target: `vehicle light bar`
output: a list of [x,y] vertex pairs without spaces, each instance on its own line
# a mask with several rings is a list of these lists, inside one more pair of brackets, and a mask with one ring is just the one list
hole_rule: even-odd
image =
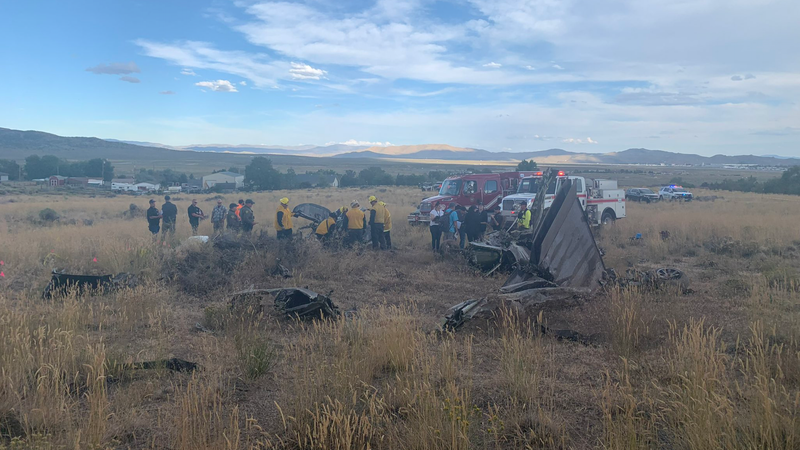
[[565,172],[563,171],[559,171],[557,175],[560,176],[565,176]]

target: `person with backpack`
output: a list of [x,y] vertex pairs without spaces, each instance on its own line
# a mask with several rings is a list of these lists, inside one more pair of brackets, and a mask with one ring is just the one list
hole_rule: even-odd
[[476,242],[481,234],[481,216],[477,207],[473,205],[469,209],[466,214],[463,226],[466,237],[470,242]]
[[430,229],[432,250],[435,252],[440,250],[441,238],[443,230],[443,226],[445,221],[443,218],[445,217],[443,203],[437,202],[430,213]]
[[443,223],[447,225],[443,228],[445,237],[444,240],[447,241],[455,240],[458,227],[458,213],[456,209],[457,204],[452,201],[444,212],[445,219],[443,219]]

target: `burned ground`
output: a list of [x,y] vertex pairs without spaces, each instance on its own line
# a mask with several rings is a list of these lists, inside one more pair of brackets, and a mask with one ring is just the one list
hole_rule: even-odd
[[[113,217],[130,202],[83,205],[83,199],[40,205],[34,199],[13,204],[15,217],[49,206],[59,212],[80,210],[96,224],[29,228],[21,224],[2,231],[4,277],[0,283],[0,367],[0,414],[5,445],[12,435],[30,444],[109,448],[637,448],[797,448],[800,348],[798,344],[798,206],[796,198],[731,194],[712,203],[629,205],[629,217],[597,235],[607,265],[623,275],[627,269],[679,268],[689,276],[691,290],[615,288],[520,316],[501,311],[483,324],[444,334],[437,330],[446,309],[463,300],[496,296],[507,274],[485,277],[456,253],[436,257],[429,250],[427,229],[407,227],[402,218],[414,207],[408,190],[385,194],[393,215],[396,252],[325,250],[315,242],[303,242],[290,251],[270,239],[224,246],[181,244],[189,229],[181,223],[175,243],[153,245],[143,223]],[[355,311],[337,322],[294,321],[266,307],[261,315],[231,314],[226,299],[237,290],[301,286],[330,296],[342,311]],[[137,288],[99,295],[69,295],[56,301],[42,301],[40,292],[54,267],[77,272],[141,274]],[[366,194],[355,189],[305,192],[293,202],[311,201],[334,207]],[[198,364],[198,371],[125,370],[141,362],[166,361],[173,357]],[[539,332],[535,320],[553,330],[571,330],[592,339],[579,343]],[[286,193],[257,194],[257,206],[270,205]],[[291,279],[273,272],[278,260],[293,273]],[[256,210],[258,222],[269,223],[264,212]]]

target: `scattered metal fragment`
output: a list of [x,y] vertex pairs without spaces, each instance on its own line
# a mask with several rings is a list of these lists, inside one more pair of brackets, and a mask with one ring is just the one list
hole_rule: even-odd
[[51,280],[43,290],[42,297],[49,300],[55,296],[64,295],[74,289],[80,294],[89,291],[106,291],[124,288],[134,288],[138,283],[137,277],[129,273],[122,273],[115,275],[91,275],[69,274],[53,270]]
[[283,288],[276,294],[274,303],[277,310],[287,315],[302,318],[337,318],[340,314],[338,307],[332,302],[328,296],[322,295],[304,288]]
[[119,367],[123,370],[151,370],[164,369],[176,372],[193,372],[199,369],[199,367],[196,363],[173,357],[173,358],[158,360],[123,364]]

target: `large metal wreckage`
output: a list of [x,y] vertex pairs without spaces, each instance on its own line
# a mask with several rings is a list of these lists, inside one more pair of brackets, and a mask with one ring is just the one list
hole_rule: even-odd
[[[593,296],[599,289],[613,286],[657,288],[666,285],[678,285],[683,292],[688,292],[688,281],[683,273],[676,269],[658,269],[652,272],[634,271],[621,278],[612,270],[607,270],[588,221],[577,196],[576,185],[570,181],[563,183],[548,209],[544,208],[547,187],[556,180],[554,174],[548,174],[544,180],[531,208],[533,226],[529,232],[501,231],[489,234],[483,242],[471,243],[469,255],[472,262],[488,275],[505,268],[512,272],[497,294],[484,298],[467,300],[450,308],[441,324],[443,330],[457,330],[470,321],[486,323],[494,320],[503,309],[535,321],[543,310],[565,309],[580,305]],[[570,330],[550,330],[537,323],[542,333],[552,333],[558,337],[584,342],[588,339]]]

